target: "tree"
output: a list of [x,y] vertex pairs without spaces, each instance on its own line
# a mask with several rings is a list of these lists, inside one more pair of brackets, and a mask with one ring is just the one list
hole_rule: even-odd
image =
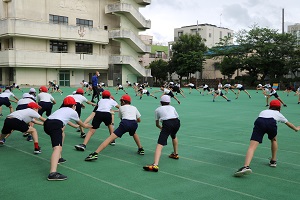
[[149,68],[151,68],[151,75],[156,78],[155,79],[156,84],[157,86],[158,82],[164,82],[162,81],[167,80],[168,72],[169,71],[168,62],[165,61],[161,59],[157,60],[156,60],[150,63]]
[[171,73],[176,72],[179,76],[180,82],[183,76],[185,76],[189,77],[190,74],[198,71],[202,72],[203,66],[204,60],[205,62],[204,54],[207,50],[207,48],[204,43],[204,41],[199,34],[194,35],[188,34],[183,34],[172,46],[172,56],[170,61],[169,62],[169,67],[171,71],[170,70]]

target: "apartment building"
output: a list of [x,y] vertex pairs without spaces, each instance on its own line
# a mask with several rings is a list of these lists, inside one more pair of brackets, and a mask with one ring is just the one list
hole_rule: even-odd
[[0,84],[7,85],[15,82],[20,85],[24,84],[33,85],[44,85],[54,80],[61,86],[76,86],[83,80],[90,80],[97,69],[100,73],[100,81],[107,83],[111,86],[120,83],[124,84],[126,81],[135,82],[144,77],[150,76],[151,72],[143,67],[138,60],[144,54],[151,51],[151,47],[143,42],[137,34],[151,27],[151,21],[146,19],[139,11],[140,8],[151,4],[151,0],[107,0],[103,1],[87,0],[0,0]]
[[[216,25],[206,24],[197,24],[199,25],[184,26],[180,28],[175,28],[174,31],[174,41],[177,41],[180,36],[184,34],[194,34],[198,33],[202,38],[206,40],[206,42],[205,43],[208,48],[210,48],[214,46],[218,43],[219,43],[221,38],[223,39],[225,36],[229,37],[233,36],[233,30],[231,30],[227,28],[221,27],[217,27]],[[233,39],[231,39],[230,42],[233,43]]]
[[297,44],[300,45],[300,23],[297,23],[293,25],[289,25],[288,28],[288,33],[290,33],[297,37]]

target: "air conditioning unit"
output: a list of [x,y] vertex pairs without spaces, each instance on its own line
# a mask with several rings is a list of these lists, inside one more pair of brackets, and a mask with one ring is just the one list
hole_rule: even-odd
[[11,2],[11,0],[4,0],[2,1],[6,3]]

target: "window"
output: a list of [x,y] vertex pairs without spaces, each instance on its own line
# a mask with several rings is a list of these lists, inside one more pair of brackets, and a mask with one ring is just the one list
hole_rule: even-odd
[[149,58],[156,58],[156,54],[151,53],[149,56]]
[[231,37],[231,33],[229,31],[228,33],[228,37]]
[[93,25],[93,21],[91,20],[82,19],[76,18],[76,25],[79,26],[91,27],[92,29]]
[[220,38],[222,38],[222,31],[220,31]]
[[182,30],[181,32],[178,32],[178,37],[182,36],[183,34]]
[[209,38],[213,37],[212,36],[211,32],[210,34],[209,32]]
[[68,24],[68,17],[63,16],[53,15],[49,14],[49,21],[50,23],[59,24]]
[[160,51],[156,52],[156,58],[162,58],[162,53],[163,52]]
[[50,51],[56,53],[67,53],[68,51],[68,46],[67,42],[62,41],[58,41],[52,40],[50,42]]
[[104,30],[108,30],[108,26],[104,26]]
[[0,81],[2,81],[2,68],[0,68]]
[[76,53],[87,54],[92,54],[93,52],[93,45],[89,43],[75,43],[76,49]]

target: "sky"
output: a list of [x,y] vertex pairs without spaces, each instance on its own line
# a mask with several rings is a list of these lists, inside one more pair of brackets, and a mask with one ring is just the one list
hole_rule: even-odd
[[153,44],[158,44],[167,45],[168,41],[173,41],[174,35],[174,28],[179,28],[183,26],[196,25],[197,23],[202,24],[206,23],[231,29],[235,32],[245,29],[246,30],[250,30],[253,25],[257,25],[260,27],[264,27],[277,30],[282,33],[282,9],[284,9],[284,28],[287,32],[287,25],[293,25],[296,23],[300,23],[300,0],[205,0],[152,0],[150,5],[140,9],[140,11],[146,19],[151,20],[151,29],[139,33],[145,35],[153,35]]

